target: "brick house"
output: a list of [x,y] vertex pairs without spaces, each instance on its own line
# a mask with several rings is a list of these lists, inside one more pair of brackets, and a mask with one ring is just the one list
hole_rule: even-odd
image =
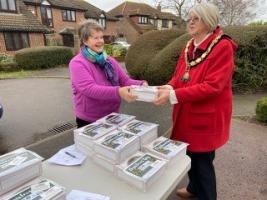
[[24,48],[28,47],[45,46],[45,41],[44,34],[51,32],[48,28],[40,23],[30,11],[26,7],[21,0],[0,0],[0,53],[10,54],[14,54],[15,51]]
[[61,45],[79,48],[79,43],[76,30],[80,23],[87,19],[91,19],[96,21],[104,27],[104,35],[106,42],[112,42],[117,35],[116,24],[119,20],[111,16],[100,9],[90,4],[83,0],[0,0],[0,53],[14,54],[15,51],[22,48],[49,45]]
[[108,14],[119,19],[118,26],[118,33],[120,37],[126,37],[127,42],[131,43],[135,41],[140,35],[148,31],[155,30],[160,30],[176,28],[177,24],[178,17],[173,14],[166,12],[162,12],[160,6],[154,8],[147,4],[143,3],[139,3],[127,1],[109,11]]
[[57,43],[72,47],[78,44],[73,40],[76,38],[75,35],[77,28],[81,22],[87,19],[92,19],[100,23],[105,29],[104,34],[107,41],[113,39],[116,35],[115,26],[118,19],[110,16],[100,9],[88,3],[83,0],[23,0],[29,9],[39,20],[41,22],[55,32],[53,34],[47,35],[47,38],[53,40],[53,39],[57,41]]

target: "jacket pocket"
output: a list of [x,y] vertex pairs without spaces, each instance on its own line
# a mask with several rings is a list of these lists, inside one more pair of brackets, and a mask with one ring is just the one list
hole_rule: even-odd
[[190,112],[188,118],[189,129],[190,133],[203,134],[215,134],[215,123],[216,117],[215,112],[216,112],[214,104],[209,103],[205,104],[191,104],[191,107]]

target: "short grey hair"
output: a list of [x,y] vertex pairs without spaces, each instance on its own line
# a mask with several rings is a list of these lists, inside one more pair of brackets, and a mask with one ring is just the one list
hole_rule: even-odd
[[91,36],[93,31],[95,31],[100,32],[98,31],[104,32],[104,31],[103,27],[96,22],[92,20],[88,20],[84,22],[79,26],[78,30],[78,34],[80,39],[80,45],[82,46],[84,41],[88,40],[89,36]]
[[190,10],[189,13],[194,12],[203,22],[209,28],[209,32],[213,32],[215,30],[219,23],[219,11],[218,7],[211,3],[199,3]]

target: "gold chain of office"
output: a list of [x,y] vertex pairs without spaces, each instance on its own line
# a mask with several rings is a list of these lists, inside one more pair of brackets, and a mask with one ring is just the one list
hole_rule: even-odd
[[185,49],[185,57],[186,69],[184,74],[182,78],[180,79],[185,82],[186,82],[190,80],[189,72],[191,68],[197,65],[203,61],[210,53],[213,47],[219,42],[223,35],[224,34],[220,34],[213,40],[207,49],[201,56],[196,59],[189,62],[189,57],[188,53],[190,44],[193,42],[193,38],[189,41],[188,42]]

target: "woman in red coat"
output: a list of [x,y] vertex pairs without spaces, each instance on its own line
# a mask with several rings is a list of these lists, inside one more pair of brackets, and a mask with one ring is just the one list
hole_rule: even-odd
[[158,96],[154,103],[161,106],[169,101],[174,104],[173,115],[173,128],[171,138],[177,140],[189,143],[187,154],[191,157],[191,168],[189,172],[189,183],[187,188],[177,189],[177,195],[185,198],[195,196],[200,200],[216,200],[217,196],[216,187],[216,178],[213,163],[215,156],[215,150],[225,144],[229,138],[229,133],[232,110],[232,77],[234,69],[234,53],[237,47],[229,36],[224,35],[218,24],[219,12],[215,5],[208,3],[201,3],[194,7],[189,13],[188,24],[187,23],[188,32],[192,37],[181,54],[174,74],[168,85],[160,86]]

